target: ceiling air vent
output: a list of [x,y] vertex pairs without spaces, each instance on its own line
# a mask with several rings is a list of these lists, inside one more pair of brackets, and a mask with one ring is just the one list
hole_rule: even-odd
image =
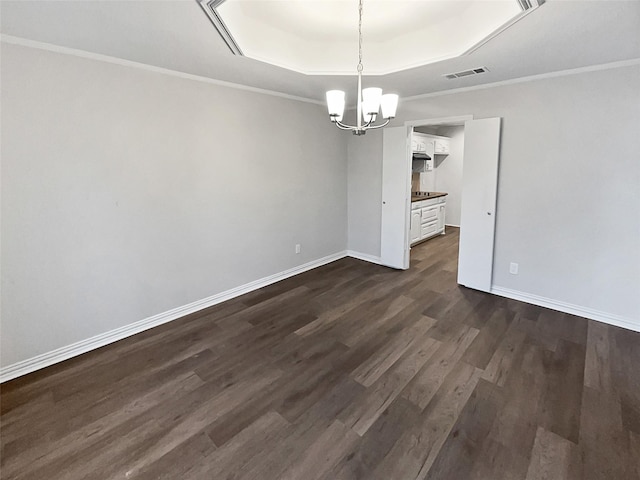
[[244,56],[242,51],[226,26],[224,22],[216,10],[225,0],[198,0],[201,6],[223,39],[230,49],[235,55]]
[[470,76],[484,73],[490,71],[485,67],[480,67],[458,72],[442,75],[448,79],[452,79]]

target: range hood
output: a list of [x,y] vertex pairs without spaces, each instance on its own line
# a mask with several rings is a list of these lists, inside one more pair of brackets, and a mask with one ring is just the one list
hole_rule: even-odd
[[426,160],[430,160],[432,159],[431,156],[426,153],[422,152],[414,152],[412,158],[412,160],[418,160],[422,161]]

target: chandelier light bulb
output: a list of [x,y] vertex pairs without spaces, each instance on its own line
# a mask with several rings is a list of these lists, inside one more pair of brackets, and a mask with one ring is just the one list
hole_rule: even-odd
[[327,104],[330,117],[335,118],[339,117],[342,118],[344,112],[345,104],[345,92],[338,90],[331,90],[326,93]]
[[382,115],[383,119],[390,119],[395,117],[399,98],[397,94],[386,94],[381,96],[381,105]]
[[363,89],[362,94],[362,111],[363,117],[366,122],[375,121],[376,116],[378,113],[380,107],[380,103],[382,95],[382,89],[373,87]]

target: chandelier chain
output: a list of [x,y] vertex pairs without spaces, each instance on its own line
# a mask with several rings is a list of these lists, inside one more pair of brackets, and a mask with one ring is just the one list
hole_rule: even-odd
[[359,0],[359,24],[358,28],[359,40],[359,62],[357,68],[357,72],[362,72],[363,68],[362,61],[362,27],[363,5],[363,0]]

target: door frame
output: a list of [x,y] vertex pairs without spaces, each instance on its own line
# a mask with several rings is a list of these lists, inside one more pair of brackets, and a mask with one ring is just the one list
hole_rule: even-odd
[[[474,115],[460,115],[462,116],[443,117],[431,118],[416,120],[405,121],[404,124],[408,133],[414,132],[414,127],[423,126],[463,125],[468,121],[474,121]],[[411,211],[409,207],[404,216],[404,235],[406,254],[405,262],[408,264],[404,268],[408,268],[410,249],[410,229]],[[411,182],[407,182],[404,194],[406,199],[410,196],[411,186]],[[406,159],[408,172],[412,172],[411,163],[411,156],[407,154]],[[406,148],[409,149],[411,141],[409,134],[408,134]],[[500,153],[502,139],[499,137],[498,152],[498,156]],[[495,248],[495,234],[492,247]],[[495,117],[501,121],[503,117]],[[464,226],[461,218],[461,228]],[[491,285],[488,290],[481,290],[490,292]],[[498,186],[496,183],[496,196]],[[384,230],[384,221],[382,227]],[[495,213],[494,215],[494,223],[495,221]],[[385,180],[383,175],[383,182]]]
[[454,123],[459,123],[464,124],[465,121],[472,120],[474,119],[473,115],[463,115],[461,116],[443,117],[418,120],[405,121],[403,125],[412,127],[421,126],[441,126],[450,125]]

